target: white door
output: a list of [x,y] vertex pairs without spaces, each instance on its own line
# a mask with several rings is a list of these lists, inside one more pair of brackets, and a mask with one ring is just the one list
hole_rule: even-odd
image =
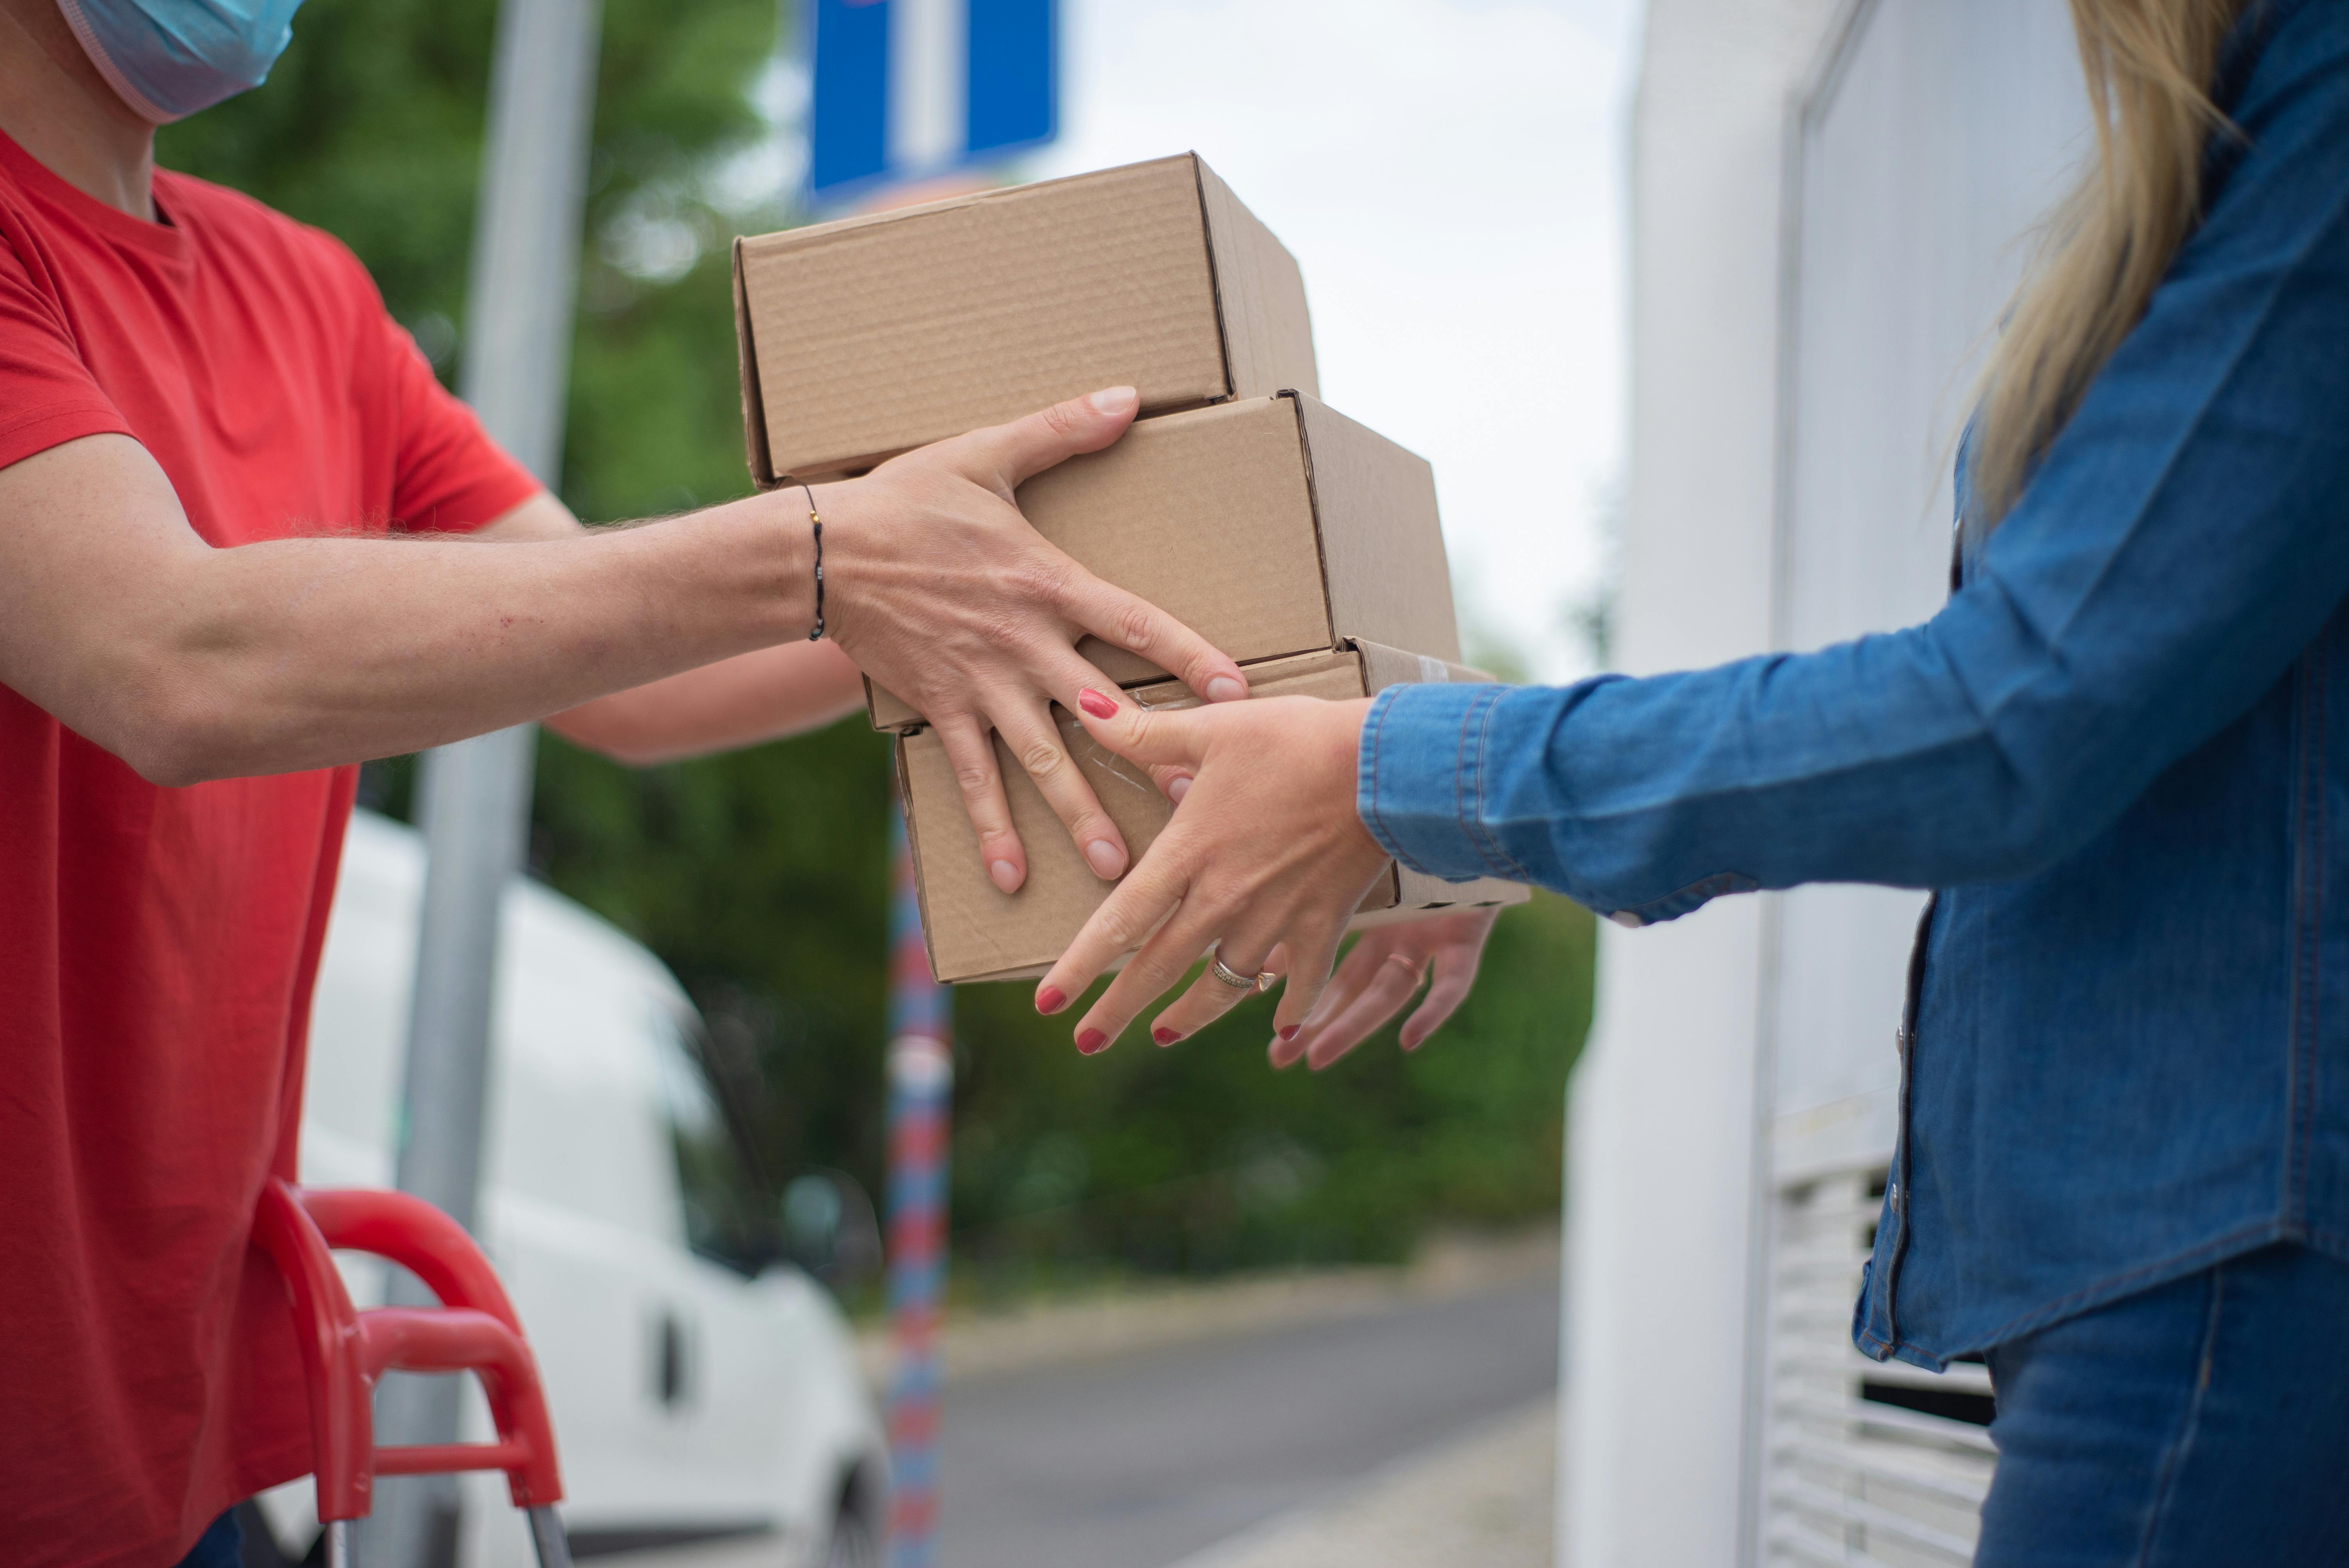
[[[1797,651],[1928,619],[1948,591],[1953,455],[1982,353],[2030,252],[2032,224],[2055,201],[2089,142],[2078,65],[2064,0],[1857,0],[1804,90],[1798,116],[1787,354],[1785,498],[1778,544],[1777,642]],[[1757,1556],[1773,1563],[1967,1563],[1995,1455],[1981,1429],[1991,1410],[1983,1369],[1961,1365],[1942,1377],[1867,1361],[1849,1346],[1849,1318],[1895,1134],[1899,1026],[1909,946],[1923,894],[1879,888],[1816,885],[1775,897],[1775,970],[1766,1026],[1773,1067],[1762,1111],[1771,1154],[1768,1256],[1758,1276],[1763,1364],[1754,1439],[1760,1446]]]

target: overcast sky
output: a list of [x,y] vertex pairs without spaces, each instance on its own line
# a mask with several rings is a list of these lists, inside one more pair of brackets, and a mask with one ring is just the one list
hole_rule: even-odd
[[1587,669],[1587,656],[1560,611],[1590,590],[1602,559],[1597,517],[1621,469],[1624,106],[1635,27],[1631,0],[1065,0],[1063,139],[1029,170],[1041,178],[1196,149],[1300,261],[1313,313],[1324,401],[1426,456],[1434,465],[1457,593],[1466,625],[1514,649],[1538,678],[1562,679]]

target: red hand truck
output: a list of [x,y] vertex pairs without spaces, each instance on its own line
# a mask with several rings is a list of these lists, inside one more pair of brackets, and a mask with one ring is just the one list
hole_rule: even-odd
[[[374,1476],[498,1470],[505,1472],[515,1505],[524,1510],[541,1568],[572,1568],[567,1539],[553,1505],[563,1497],[554,1444],[535,1363],[509,1300],[488,1262],[467,1233],[442,1212],[417,1197],[395,1191],[299,1188],[274,1177],[263,1191],[254,1237],[272,1257],[287,1285],[308,1384],[317,1500],[329,1568],[355,1568],[352,1522],[369,1514]],[[379,1449],[375,1445],[371,1398],[378,1378],[388,1369],[437,1373],[473,1371],[483,1386],[499,1436],[493,1443],[453,1443]],[[437,1308],[355,1309],[331,1255],[333,1249],[361,1251],[396,1262],[416,1274],[444,1305]]]

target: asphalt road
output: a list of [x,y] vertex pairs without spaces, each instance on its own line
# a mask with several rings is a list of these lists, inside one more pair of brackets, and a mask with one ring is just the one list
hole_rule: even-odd
[[939,1568],[1163,1568],[1270,1517],[1332,1495],[1382,1467],[1480,1421],[1535,1399],[1556,1385],[1558,1294],[1551,1279],[1464,1299],[1413,1304],[1344,1321],[1185,1345],[1092,1366],[1065,1367],[947,1386],[943,1431]]

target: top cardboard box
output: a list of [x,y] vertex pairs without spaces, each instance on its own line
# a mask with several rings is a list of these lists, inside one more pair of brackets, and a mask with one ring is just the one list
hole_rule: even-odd
[[1103,387],[1135,386],[1144,416],[1289,389],[1319,393],[1303,282],[1294,259],[1195,153],[751,238],[734,244],[736,305],[749,463],[759,486],[852,474],[911,448],[1013,418]]

